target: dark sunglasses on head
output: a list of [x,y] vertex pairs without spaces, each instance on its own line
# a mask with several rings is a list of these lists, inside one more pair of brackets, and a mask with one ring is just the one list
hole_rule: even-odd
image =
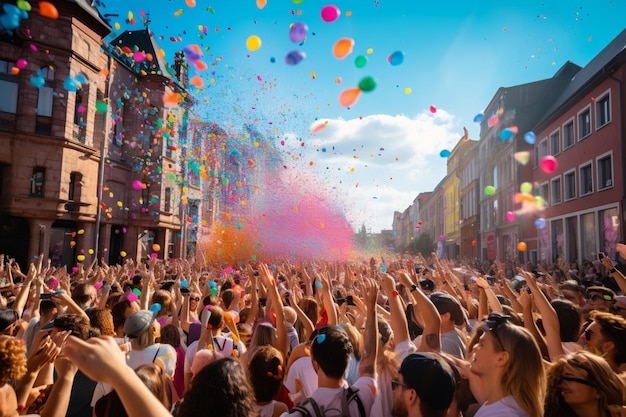
[[200,301],[200,297],[190,297],[190,301],[194,301],[198,302]]
[[506,350],[497,332],[498,327],[509,322],[511,316],[507,315],[503,315],[499,313],[491,313],[486,320],[483,321],[481,327],[483,331],[489,332],[494,336],[502,350]]
[[589,300],[590,299],[595,302],[601,300],[608,301],[612,301],[612,297],[610,295],[606,294],[602,295],[596,294],[587,294],[586,296],[585,294],[585,299]]

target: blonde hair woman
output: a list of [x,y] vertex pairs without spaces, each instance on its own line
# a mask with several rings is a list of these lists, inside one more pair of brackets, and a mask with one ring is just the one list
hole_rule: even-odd
[[543,404],[545,384],[545,375],[540,350],[532,335],[525,328],[509,323],[509,316],[504,316],[498,313],[493,313],[480,325],[484,332],[473,349],[470,364],[471,373],[478,378],[470,378],[474,395],[483,404],[474,417],[486,417],[503,415],[525,417],[541,417],[543,413]]
[[545,406],[545,417],[579,417],[588,416],[603,417],[611,415],[609,409],[609,405],[626,406],[626,388],[621,380],[615,373],[604,358],[585,351],[580,351],[566,356],[554,363],[548,370],[548,385]]

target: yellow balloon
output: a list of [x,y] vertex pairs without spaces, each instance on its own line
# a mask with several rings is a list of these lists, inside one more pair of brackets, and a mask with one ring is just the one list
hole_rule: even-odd
[[255,51],[259,49],[261,47],[262,43],[261,39],[257,36],[253,35],[247,38],[246,45],[247,49],[251,51]]
[[79,262],[83,262],[85,260],[85,256],[81,254],[82,255],[77,255],[77,259]]
[[126,257],[127,255],[128,254],[124,251],[121,251],[120,254],[121,257]]

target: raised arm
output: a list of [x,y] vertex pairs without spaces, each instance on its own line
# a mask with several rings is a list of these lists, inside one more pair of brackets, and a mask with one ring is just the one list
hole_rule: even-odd
[[276,285],[275,280],[268,266],[264,264],[259,264],[259,274],[267,288],[270,297],[272,302],[272,307],[276,315],[276,328],[277,338],[275,347],[287,358],[289,343],[287,333],[282,301]]
[[361,292],[367,307],[367,316],[364,335],[364,347],[359,366],[359,377],[365,376],[373,378],[376,378],[376,364],[378,352],[378,343],[379,337],[378,330],[378,326],[376,314],[376,303],[378,296],[378,287],[373,280],[365,279]]
[[[402,342],[409,340],[409,336],[407,320],[400,299],[396,286],[394,278],[390,275],[386,273],[382,273],[382,289],[386,292],[390,309],[390,322],[394,337],[394,341],[396,345]],[[397,273],[407,273],[402,270]]]

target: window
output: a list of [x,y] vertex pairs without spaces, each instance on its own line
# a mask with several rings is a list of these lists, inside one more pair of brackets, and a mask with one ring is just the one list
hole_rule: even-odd
[[553,205],[560,204],[562,200],[561,180],[560,175],[559,177],[553,178],[551,181],[551,202]]
[[537,168],[539,165],[539,150],[538,146],[535,146],[533,149],[533,156],[534,168]]
[[14,62],[3,60],[0,59],[0,92],[3,92],[0,95],[0,129],[5,130],[13,130],[15,127],[15,116],[17,108],[18,92],[18,82],[19,80]]
[[37,113],[36,120],[35,132],[41,134],[50,134],[52,125],[52,117],[53,101],[55,70],[49,67],[42,67],[38,72],[39,77],[43,78],[45,81],[44,85],[38,89]]
[[118,106],[116,112],[115,110],[116,117],[114,117],[114,128],[113,145],[121,146],[123,142],[123,130],[124,132],[123,122],[125,114],[125,102],[119,99],[116,102]]
[[549,189],[548,182],[547,182],[540,184],[538,191],[538,195],[542,197],[546,205],[550,204],[549,203]]
[[578,115],[578,140],[581,140],[591,134],[591,118],[590,107],[588,107],[582,111]]
[[148,208],[149,204],[150,194],[150,184],[148,183],[145,185],[147,186],[142,188],[141,197],[141,204],[144,209]]
[[580,195],[582,196],[587,195],[593,192],[593,186],[592,167],[591,163],[587,163],[589,164],[584,165],[579,168],[580,172]]
[[564,150],[569,148],[574,145],[575,141],[574,136],[574,124],[573,120],[570,120],[563,125],[563,148]]
[[611,121],[610,102],[610,93],[608,92],[598,98],[595,103],[596,125],[597,130]]
[[550,154],[554,156],[558,155],[560,152],[560,134],[559,130],[554,131],[550,136]]
[[539,157],[540,159],[548,155],[548,146],[547,139],[544,139],[540,142],[539,147]]
[[564,183],[565,201],[575,199],[577,195],[576,190],[576,174],[575,170],[564,173]]
[[168,212],[169,213],[171,209],[171,200],[172,196],[171,194],[172,188],[170,187],[166,187],[165,192],[164,212]]
[[33,167],[33,174],[31,180],[31,190],[30,195],[34,197],[44,197],[45,175],[45,167]]
[[612,179],[613,175],[612,154],[609,153],[608,155],[602,156],[597,159],[597,168],[598,186],[598,190],[602,190],[604,189],[611,188],[613,185]]

